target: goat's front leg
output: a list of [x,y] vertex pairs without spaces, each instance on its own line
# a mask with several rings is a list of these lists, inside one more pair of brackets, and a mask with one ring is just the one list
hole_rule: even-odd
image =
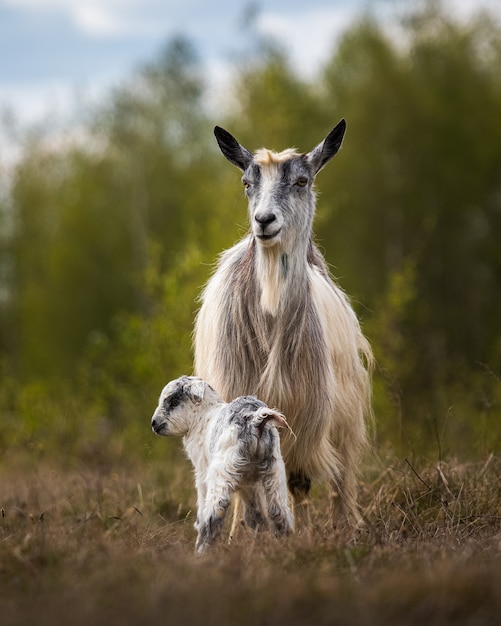
[[342,471],[339,480],[338,478],[331,480],[332,488],[331,496],[332,500],[332,525],[337,529],[351,534],[364,526],[364,522],[359,510],[356,497],[357,487],[354,474]]
[[201,511],[198,511],[197,520],[197,526],[198,534],[196,542],[195,551],[196,555],[201,555],[221,534],[233,491],[231,486],[223,481],[212,486],[208,480],[208,487],[205,501]]
[[297,528],[302,527],[309,528],[311,525],[309,493],[311,488],[311,482],[308,476],[301,471],[294,471],[289,473],[288,485],[294,501],[294,512],[297,523]]
[[200,527],[201,519],[206,498],[206,491],[207,493],[206,484],[204,478],[203,473],[196,471],[195,474],[195,483],[197,491],[197,513],[196,520],[194,524],[195,529],[198,531]]

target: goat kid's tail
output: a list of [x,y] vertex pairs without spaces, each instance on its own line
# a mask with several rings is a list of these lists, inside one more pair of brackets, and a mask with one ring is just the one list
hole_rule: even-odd
[[277,427],[280,428],[284,427],[290,431],[290,432],[296,441],[296,436],[292,430],[285,417],[282,413],[275,409],[271,409],[268,407],[262,407],[256,412],[261,428],[264,427],[264,424],[270,421]]

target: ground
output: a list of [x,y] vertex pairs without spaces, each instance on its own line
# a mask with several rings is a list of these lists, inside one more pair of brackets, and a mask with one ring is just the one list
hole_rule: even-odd
[[491,456],[475,464],[454,462],[421,464],[403,459],[380,462],[363,473],[360,499],[366,526],[348,538],[327,523],[329,496],[320,486],[313,493],[313,528],[283,540],[242,530],[233,545],[221,544],[203,558],[195,558],[193,522],[195,496],[190,469],[183,459],[175,471],[158,461],[103,467],[77,461],[62,468],[46,463],[27,468],[8,464],[0,468],[0,613],[3,626],[29,624],[108,625],[112,624],[239,625],[378,625],[399,624],[480,626],[501,623],[501,459]]

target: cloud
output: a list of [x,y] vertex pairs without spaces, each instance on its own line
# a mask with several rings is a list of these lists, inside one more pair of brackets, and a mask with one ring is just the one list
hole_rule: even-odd
[[499,0],[461,0],[461,2],[456,2],[453,0],[446,0],[446,5],[452,13],[455,13],[460,19],[465,20],[471,19],[472,16],[479,13],[479,11],[485,10],[489,12],[491,16],[499,22],[501,19],[501,8]]
[[[20,118],[31,121],[50,113],[60,117],[75,104],[75,86],[84,91],[92,91],[94,85],[112,85],[139,63],[155,57],[168,38],[177,33],[184,33],[196,46],[204,63],[212,96],[210,101],[214,109],[219,110],[227,100],[236,58],[243,58],[246,53],[246,36],[252,44],[252,29],[265,36],[272,36],[284,44],[293,66],[301,76],[309,78],[315,75],[333,52],[337,40],[362,10],[369,9],[389,27],[391,16],[398,13],[394,0],[312,0],[308,4],[301,0],[260,0],[254,17],[244,10],[251,0],[240,3],[233,0],[77,0],[0,0],[0,57],[9,61],[0,65],[0,112],[4,105],[10,105]],[[500,0],[444,0],[451,13],[467,20],[482,7],[490,8],[493,15],[501,16]],[[255,20],[246,31],[243,23],[244,15]]]
[[96,37],[117,37],[129,35],[143,35],[159,29],[156,13],[164,13],[165,9],[157,0],[3,0],[4,4],[27,13],[49,16],[57,15],[66,17],[81,33]]
[[334,6],[315,9],[305,9],[295,13],[266,11],[259,15],[257,22],[257,28],[262,34],[270,36],[284,43],[287,49],[291,54],[295,64],[300,72],[307,75],[319,67],[321,63],[332,50],[337,39],[353,20],[358,13],[361,5],[355,1]]
[[74,8],[72,18],[82,31],[95,35],[111,36],[116,35],[121,35],[124,30],[124,24],[118,19],[116,14],[111,11],[106,6],[89,3],[84,3]]

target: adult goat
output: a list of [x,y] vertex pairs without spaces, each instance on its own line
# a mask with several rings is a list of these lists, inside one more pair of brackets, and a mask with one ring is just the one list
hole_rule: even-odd
[[303,523],[309,523],[308,496],[312,479],[328,480],[333,488],[335,506],[346,519],[360,521],[356,498],[356,473],[361,451],[367,441],[366,417],[370,414],[372,352],[346,296],[330,277],[325,261],[312,239],[312,225],[315,209],[314,179],[317,173],[340,149],[347,125],[342,119],[328,136],[309,153],[301,154],[291,148],[278,153],[263,148],[253,153],[243,146],[226,130],[216,126],[215,135],[223,155],[243,172],[242,181],[248,201],[251,233],[220,256],[218,267],[201,295],[202,304],[196,319],[194,336],[195,372],[218,390],[226,401],[240,395],[255,395],[284,413],[297,437],[296,443],[287,432],[282,435],[282,451],[288,474],[288,485]]

